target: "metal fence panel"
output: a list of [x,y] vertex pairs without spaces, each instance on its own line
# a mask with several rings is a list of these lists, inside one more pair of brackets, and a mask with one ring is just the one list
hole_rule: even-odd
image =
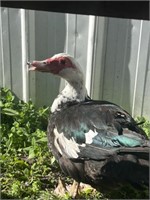
[[150,100],[150,63],[149,59],[150,53],[150,43],[149,39],[150,33],[150,22],[146,21],[126,19],[120,19],[103,17],[58,13],[54,13],[39,11],[23,11],[19,9],[15,9],[1,8],[1,15],[0,46],[1,51],[0,58],[0,82],[1,86],[5,86],[11,88],[16,93],[19,98],[26,100],[30,98],[35,102],[37,106],[44,105],[50,105],[59,92],[64,87],[65,82],[49,74],[33,73],[27,73],[26,63],[27,59],[32,60],[36,59],[41,60],[61,52],[67,52],[76,58],[81,65],[86,79],[86,85],[91,96],[95,99],[103,99],[111,101],[120,105],[126,109],[135,116],[139,115],[143,115],[150,119],[150,108],[149,104]]
[[[150,23],[147,21],[143,22],[141,22],[141,31],[139,34],[139,45],[137,59],[137,67],[135,83],[134,94],[133,111],[133,115],[137,116],[143,113],[146,117],[150,116],[150,106],[148,106],[150,101],[150,95],[149,91],[150,89],[150,85],[148,82],[149,79],[148,74],[149,69],[148,64],[149,66],[150,47],[150,43],[149,39],[150,35]],[[147,105],[144,109],[144,104]],[[149,96],[149,100],[148,98]]]
[[[150,116],[150,110],[144,109],[146,104],[149,108],[148,104],[149,100],[146,100],[148,89],[150,85],[148,87],[148,79],[149,81],[148,72],[149,45],[150,27],[150,21],[145,21],[125,19],[106,18],[105,21],[105,26],[103,23],[102,27],[106,27],[104,32],[105,38],[103,41],[102,45],[98,44],[102,42],[97,39],[98,42],[96,52],[96,60],[99,60],[98,55],[97,57],[99,51],[102,56],[102,47],[104,51],[103,54],[103,58],[99,58],[102,60],[101,65],[96,65],[94,72],[98,71],[100,66],[101,73],[103,75],[100,76],[96,74],[96,79],[93,79],[93,89],[98,87],[99,76],[102,81],[99,84],[100,88],[97,92],[97,88],[95,93],[100,95],[95,98],[111,101],[120,105],[130,112],[134,116],[142,115],[144,113],[145,116],[149,118]],[[103,36],[97,35],[98,38]],[[94,91],[92,96],[95,96]]]
[[[66,18],[65,14],[58,13],[38,12],[36,10],[35,15],[35,59],[40,60],[50,57],[55,54],[57,53],[64,52],[65,48],[66,36]],[[37,105],[44,105],[42,104],[50,105],[58,93],[59,91],[60,79],[49,74],[46,74],[36,73],[36,95],[35,99]]]
[[[148,48],[146,62],[147,69],[146,70],[144,84],[144,92],[142,104],[143,108],[141,114],[146,117],[150,120],[150,102],[149,104],[150,100],[150,37],[149,39]],[[150,26],[150,24],[147,25]],[[138,106],[138,104],[135,105]]]
[[6,85],[7,87],[12,88],[11,71],[11,66],[10,49],[10,44],[9,27],[9,20],[8,9],[2,8],[1,12],[1,57],[2,63],[0,69],[1,67],[2,73],[2,80],[4,80],[0,83],[4,86]]
[[[23,96],[21,88],[23,87],[22,82],[22,67],[21,69],[22,63],[22,56],[21,51],[22,53],[21,38],[21,23],[20,10],[14,9],[15,10],[10,9],[9,12],[8,16],[9,34],[9,39],[10,61],[11,79],[12,83],[11,81],[12,90],[17,94],[19,98],[22,98]],[[6,53],[5,55],[7,56]],[[8,59],[7,57],[6,59]]]
[[10,9],[2,8],[2,13],[1,17],[2,21],[1,31],[2,35],[2,40],[3,46],[2,46],[3,66],[0,67],[3,69],[3,82],[2,86],[5,86],[11,88],[16,95],[20,98],[22,99],[23,97],[23,87],[22,60],[22,44],[21,23],[21,10],[17,9]]

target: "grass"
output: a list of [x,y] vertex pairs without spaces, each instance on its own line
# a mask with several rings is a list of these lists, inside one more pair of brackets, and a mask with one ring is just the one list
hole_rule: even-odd
[[[34,104],[30,101],[26,103],[18,99],[10,90],[6,88],[1,88],[1,99],[0,103],[1,113],[1,123],[0,127],[1,135],[1,145],[0,149],[1,151],[0,155],[1,175],[0,179],[1,181],[1,199],[6,199],[41,200],[49,200],[54,199],[58,200],[65,199],[71,199],[68,192],[62,197],[64,198],[59,197],[54,194],[54,189],[56,188],[57,184],[58,177],[61,177],[68,185],[74,181],[70,178],[64,177],[56,161],[51,152],[48,148],[47,143],[46,128],[47,130],[47,121],[49,114],[49,107],[44,107],[36,108]],[[91,189],[87,188],[80,193],[80,198],[85,199],[104,199],[104,197],[101,193]],[[137,121],[145,120],[145,123],[141,126],[150,137],[150,123],[143,118],[138,118]],[[133,191],[129,188],[127,188],[127,191],[124,190],[115,192],[111,197],[115,197],[115,199],[120,192],[126,199],[129,191],[135,196]]]

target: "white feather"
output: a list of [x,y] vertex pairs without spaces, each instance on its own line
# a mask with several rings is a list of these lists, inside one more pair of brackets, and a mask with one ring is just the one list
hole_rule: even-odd
[[92,130],[89,130],[89,132],[85,133],[86,144],[91,144],[93,142],[93,138],[98,134],[95,129],[94,133]]
[[[80,152],[79,147],[79,146],[75,141],[73,137],[71,139],[67,139],[64,135],[63,133],[58,133],[57,128],[55,128],[54,131],[55,138],[54,143],[55,146],[61,155],[65,154],[64,153],[70,158],[78,158],[78,153]],[[62,154],[62,150],[60,149],[63,149],[63,153]],[[61,144],[61,148],[60,147]]]
[[[54,101],[51,108],[51,112],[59,111],[59,104],[60,106],[62,102],[63,103],[71,101],[75,101],[79,102],[84,101],[86,96],[87,96],[87,91],[84,85],[84,82],[82,73],[79,71],[75,71],[72,69],[65,69],[61,71],[61,77],[65,78],[67,81],[68,82],[65,88],[64,89],[57,97]],[[67,78],[68,77],[70,78]]]

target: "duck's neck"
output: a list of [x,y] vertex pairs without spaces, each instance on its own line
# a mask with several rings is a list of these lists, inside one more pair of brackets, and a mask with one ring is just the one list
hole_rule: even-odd
[[79,80],[77,81],[73,81],[69,83],[69,81],[66,86],[62,91],[57,97],[54,101],[51,108],[51,112],[54,113],[55,111],[59,111],[61,108],[61,106],[69,102],[76,102],[74,101],[79,102],[84,101],[87,96],[87,91],[85,87],[84,82],[83,80]]

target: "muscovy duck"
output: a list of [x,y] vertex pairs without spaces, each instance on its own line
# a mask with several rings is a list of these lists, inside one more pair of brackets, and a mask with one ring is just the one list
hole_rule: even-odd
[[105,190],[118,187],[122,184],[128,183],[136,187],[149,186],[149,152],[150,142],[145,133],[138,125],[128,112],[124,110],[119,106],[113,103],[106,101],[93,100],[87,95],[87,91],[85,87],[83,74],[79,64],[74,58],[69,55],[64,53],[60,53],[55,55],[52,57],[42,61],[33,61],[32,63],[28,63],[30,71],[48,72],[61,77],[67,81],[67,84],[63,91],[59,94],[52,104],[50,117],[47,130],[49,146],[58,162],[62,170],[65,174],[70,176],[78,182],[86,183],[98,189]]

